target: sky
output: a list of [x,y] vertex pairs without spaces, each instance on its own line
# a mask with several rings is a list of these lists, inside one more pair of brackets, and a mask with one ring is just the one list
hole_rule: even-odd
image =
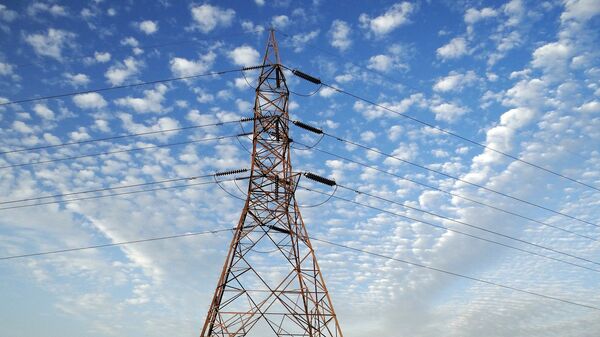
[[[314,85],[286,71],[291,117],[363,146],[357,146],[291,126],[293,168],[299,172],[310,171],[338,182],[338,190],[303,178],[299,185],[322,193],[299,188],[296,195],[310,236],[490,282],[594,307],[588,308],[314,241],[314,248],[345,336],[600,336],[600,150],[600,0],[531,1],[344,1],[285,1],[94,1],[0,1],[0,249],[0,257],[229,228],[236,224],[243,205],[246,181],[215,183],[212,177],[183,181],[200,185],[9,209],[1,208],[62,200],[55,198],[13,203],[7,201],[197,176],[250,167],[249,137],[235,136],[248,131],[252,124],[234,122],[251,115],[257,71],[234,71],[261,63],[269,28],[275,28],[282,64],[319,78],[330,87]],[[2,336],[199,336],[231,237],[230,231],[182,238],[24,258],[0,260],[0,331]],[[17,100],[119,86],[227,70],[231,73],[13,104]],[[7,153],[15,150],[154,131],[148,135]],[[123,189],[117,192],[181,185],[182,181]],[[222,122],[226,124],[161,133],[153,132]],[[340,93],[331,87],[348,91],[368,101]],[[417,119],[437,128],[403,118],[402,113]],[[82,196],[99,196],[115,192],[100,191]],[[393,112],[366,102],[376,102]]]

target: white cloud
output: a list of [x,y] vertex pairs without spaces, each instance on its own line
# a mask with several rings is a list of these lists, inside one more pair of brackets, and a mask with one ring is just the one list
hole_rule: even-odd
[[133,57],[128,57],[121,64],[120,62],[112,66],[105,72],[105,76],[110,84],[111,83],[114,86],[119,85],[123,83],[128,79],[133,76],[139,73],[140,69],[141,63],[140,61],[136,61]]
[[447,44],[437,49],[437,56],[445,60],[448,59],[453,59],[461,57],[467,53],[467,43],[465,39],[461,37],[458,37],[453,39]]
[[146,34],[149,35],[156,33],[158,30],[158,24],[154,21],[148,20],[146,20],[139,23],[138,26],[139,29]]
[[213,6],[209,4],[204,4],[199,6],[195,6],[191,8],[192,17],[195,21],[195,25],[193,27],[204,33],[208,33],[218,27],[226,27],[230,26],[235,15],[235,11],[232,9],[223,9],[217,6]]
[[535,112],[529,108],[523,107],[518,107],[520,108],[515,108],[507,111],[501,115],[500,119],[500,123],[512,129],[518,129],[523,127],[529,123],[535,116]]
[[170,69],[174,76],[181,77],[191,76],[200,74],[206,72],[210,70],[216,58],[216,54],[210,50],[207,54],[200,56],[198,60],[190,60],[183,58],[177,57],[170,59]]
[[[155,124],[148,126],[142,124],[134,123],[132,115],[123,113],[119,115],[119,117],[123,123],[123,127],[130,133],[142,133],[167,130],[179,128],[180,126],[179,122],[175,119],[168,117],[162,117],[157,119]],[[178,134],[177,130],[172,132],[162,133],[144,136],[144,137],[149,138],[155,138],[164,141]]]
[[578,108],[578,110],[584,113],[600,113],[600,102],[595,100],[593,101],[592,101],[585,103]]
[[260,6],[264,6],[265,4],[265,0],[254,0],[257,5]]
[[504,25],[514,27],[521,23],[522,20],[525,15],[526,10],[523,4],[522,0],[511,0],[510,2],[506,3],[503,7],[504,14],[508,16],[508,19],[504,23]]
[[14,121],[12,125],[12,128],[17,131],[21,133],[32,133],[33,131],[33,129],[27,125],[27,124],[22,121]]
[[241,22],[241,26],[244,31],[247,32],[251,32],[256,34],[259,35],[263,33],[265,29],[262,25],[255,25],[252,21],[248,20],[245,20]]
[[74,104],[78,107],[84,109],[99,109],[104,107],[108,104],[101,95],[97,93],[86,93],[84,94],[77,95],[72,98]]
[[228,53],[228,57],[231,59],[234,64],[241,66],[253,66],[259,64],[259,59],[260,55],[258,51],[252,47],[247,45],[243,45],[234,49]]
[[320,31],[319,30],[315,30],[308,33],[302,33],[292,36],[292,45],[294,46],[294,50],[295,52],[299,52],[303,50],[306,44],[317,37]]
[[476,8],[468,8],[464,16],[464,22],[470,25],[471,25],[485,19],[497,16],[498,14],[496,10],[490,7],[487,7],[480,10],[474,9]]
[[564,21],[571,19],[574,19],[580,22],[584,22],[590,19],[595,16],[600,14],[600,3],[596,0],[565,0],[565,11],[561,15],[561,20]]
[[64,73],[63,75],[70,83],[73,87],[83,86],[87,85],[90,81],[89,77],[86,75],[81,73],[75,74],[68,73]]
[[8,76],[13,74],[13,67],[11,64],[0,62],[0,75],[3,76]]
[[62,30],[51,28],[49,28],[46,34],[31,34],[25,36],[25,41],[30,44],[38,55],[43,56],[51,57],[60,61],[62,58],[62,48],[69,43],[75,38],[75,34]]
[[464,87],[473,84],[478,78],[474,71],[469,71],[463,74],[452,71],[448,76],[438,79],[438,80],[433,87],[433,91],[444,92],[457,91],[461,91]]
[[117,105],[129,107],[135,111],[139,113],[158,113],[164,111],[162,104],[164,99],[164,95],[167,91],[167,86],[163,84],[159,84],[152,90],[144,90],[144,98],[137,97],[133,97],[129,96],[115,100],[115,102]]
[[409,15],[413,13],[416,9],[414,5],[408,2],[403,2],[401,3],[396,3],[382,15],[374,18],[372,18],[368,15],[364,13],[359,16],[359,20],[361,28],[368,29],[377,36],[382,36],[409,22]]
[[445,121],[451,123],[455,122],[463,115],[469,110],[456,104],[444,102],[445,103],[435,104],[430,107],[431,111],[435,113],[435,119],[438,120]]
[[559,69],[565,69],[565,66],[569,61],[573,53],[572,49],[567,44],[560,42],[553,42],[544,45],[536,49],[533,54],[532,66],[538,68],[543,68],[548,73],[552,73],[553,76],[558,74]]
[[393,65],[393,59],[389,56],[381,54],[379,55],[373,56],[369,59],[368,68],[383,72],[387,72],[391,70]]
[[360,134],[361,141],[370,142],[376,139],[376,135],[375,132],[368,130],[370,131],[365,131]]
[[0,4],[0,20],[7,21],[5,22],[10,22],[17,18],[18,15],[17,12],[9,9],[4,5],[2,4]]
[[282,29],[287,27],[289,25],[290,21],[289,17],[285,15],[277,15],[279,16],[274,16],[271,21],[272,26],[278,29]]
[[342,51],[347,50],[351,46],[352,42],[350,38],[351,30],[350,26],[345,21],[339,20],[333,20],[329,33],[330,37],[330,42],[333,47],[337,48]]
[[97,50],[94,54],[94,57],[97,62],[101,63],[105,63],[111,60],[111,54],[108,52],[97,52]]
[[408,69],[408,65],[401,62],[401,54],[403,53],[403,49],[400,45],[394,44],[389,47],[390,54],[381,54],[373,56],[369,58],[367,67],[381,72],[388,72],[394,69]]
[[45,105],[43,104],[36,104],[33,109],[36,114],[42,118],[48,120],[53,120],[55,116],[54,112]]
[[35,16],[41,12],[45,12],[50,14],[53,16],[66,16],[67,12],[64,7],[56,4],[49,4],[38,2],[36,2],[28,6],[27,10],[27,14],[31,16]]

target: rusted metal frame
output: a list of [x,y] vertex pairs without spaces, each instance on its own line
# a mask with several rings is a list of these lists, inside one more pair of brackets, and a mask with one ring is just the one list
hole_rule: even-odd
[[[312,253],[313,257],[313,262],[315,270],[319,270],[320,271],[314,250],[310,241],[304,222],[300,213],[298,207],[297,203],[294,203],[295,209],[304,232],[305,243],[309,248]],[[334,318],[337,334],[338,337],[343,337],[343,334],[339,325],[339,322],[336,315],[334,310],[333,305],[330,306],[330,311]],[[325,291],[327,297],[327,301],[332,304],[333,303],[330,296],[328,291],[323,277],[322,272],[319,273],[320,287]]]
[[[211,303],[211,307],[209,310],[209,315],[212,317],[217,314],[211,310],[215,304],[221,301],[224,286],[227,282],[229,271],[231,259],[233,258],[236,244],[237,241],[235,237],[239,238],[240,232],[245,220],[248,208],[249,201],[247,200],[244,207],[237,225],[235,234],[231,241],[226,260],[223,267],[213,299]],[[205,336],[204,332],[206,331],[208,325],[210,325],[209,321],[207,316],[202,332],[202,336]],[[211,330],[209,327],[209,335]],[[214,322],[213,319],[210,320]]]
[[[261,276],[254,270],[252,270],[255,274],[263,283],[270,291],[270,295],[261,302],[260,307],[253,301],[250,295],[246,297],[252,302],[256,309],[260,311],[260,309],[264,304],[269,299],[275,294],[273,290],[269,287]],[[278,289],[288,277],[285,277],[276,288],[277,289]],[[269,321],[261,311],[261,314],[258,319],[262,317]],[[256,312],[250,313],[249,312],[251,318],[253,316],[257,313]],[[276,302],[273,301],[266,309],[266,310]],[[276,295],[276,300],[280,298]]]

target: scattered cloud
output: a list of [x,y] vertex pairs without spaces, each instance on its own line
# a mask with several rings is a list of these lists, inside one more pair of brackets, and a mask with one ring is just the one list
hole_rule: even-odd
[[45,34],[30,34],[25,36],[25,41],[31,45],[37,55],[50,57],[60,61],[62,60],[62,51],[65,46],[70,44],[75,37],[75,34],[67,31],[51,28],[49,28]]
[[111,54],[108,52],[97,52],[97,50],[94,54],[94,57],[97,62],[101,63],[105,63],[110,61],[111,59]]
[[303,50],[307,43],[308,43],[312,40],[313,40],[319,35],[320,31],[319,30],[315,30],[308,33],[303,33],[297,34],[292,36],[291,41],[292,46],[293,44],[294,50],[295,52],[299,52]]
[[112,66],[105,72],[105,76],[110,84],[114,86],[123,84],[126,80],[138,74],[140,70],[142,64],[140,61],[136,61],[133,57],[127,57],[122,63],[120,62]]
[[11,22],[17,18],[18,16],[17,12],[13,10],[7,8],[7,6],[3,4],[0,4],[0,20],[7,22]]
[[361,28],[368,30],[377,36],[382,36],[387,34],[401,26],[409,23],[409,16],[416,11],[415,5],[409,2],[401,2],[393,5],[382,15],[372,18],[368,14],[364,13],[359,16],[359,21]]
[[351,29],[348,23],[344,21],[340,20],[333,20],[329,33],[331,45],[341,51],[345,51],[351,46],[352,42],[350,37],[351,33]]
[[486,7],[479,10],[474,8],[468,8],[464,16],[464,23],[471,25],[485,19],[497,16],[498,14],[496,10],[490,7]]
[[204,73],[210,70],[216,58],[216,54],[210,50],[207,54],[201,56],[196,60],[189,60],[184,58],[176,57],[171,59],[169,63],[170,65],[170,69],[174,76],[179,77],[183,77],[196,75]]
[[120,98],[115,100],[116,104],[121,106],[128,107],[139,113],[158,113],[165,112],[165,108],[161,105],[165,98],[164,95],[167,91],[167,86],[163,84],[157,84],[154,89],[148,90],[144,90],[144,97],[136,97],[128,96],[124,98]]
[[227,57],[228,56],[234,64],[241,66],[253,66],[258,65],[260,61],[259,62],[260,55],[258,51],[252,47],[247,45],[243,45],[238,47],[237,47],[228,53]]
[[147,35],[151,35],[157,32],[158,30],[158,24],[154,21],[148,20],[144,20],[146,21],[143,21],[138,24],[138,28]]
[[33,109],[36,114],[42,118],[46,120],[53,120],[55,117],[55,113],[44,104],[35,104]]
[[274,16],[271,21],[272,26],[278,29],[283,29],[285,28],[290,24],[290,20],[288,16],[284,15],[276,15],[278,16]]
[[64,73],[63,76],[68,80],[70,85],[74,87],[78,87],[87,85],[90,81],[89,77],[87,75],[80,73],[76,74],[68,73]]
[[98,93],[83,93],[85,94],[80,94],[73,97],[73,103],[78,107],[84,109],[100,109],[106,107],[107,103],[105,99]]
[[27,14],[31,16],[36,16],[41,13],[47,13],[53,16],[67,16],[67,11],[64,7],[57,4],[48,4],[40,2],[34,2],[27,7]]
[[463,37],[458,37],[453,39],[445,45],[437,49],[436,53],[437,53],[438,58],[442,58],[443,60],[454,59],[459,58],[467,53],[467,42]]
[[434,104],[430,108],[432,112],[434,112],[436,120],[450,122],[448,123],[453,123],[457,121],[463,115],[468,112],[468,109],[454,103],[443,102],[443,103]]
[[232,9],[223,9],[219,7],[208,4],[205,4],[191,7],[192,16],[195,22],[193,28],[199,30],[204,33],[208,33],[219,27],[226,27],[230,26],[235,16],[235,11]]
[[442,92],[461,91],[465,87],[470,85],[476,82],[478,78],[474,71],[468,71],[464,74],[453,71],[446,76],[438,79],[433,87],[433,91]]

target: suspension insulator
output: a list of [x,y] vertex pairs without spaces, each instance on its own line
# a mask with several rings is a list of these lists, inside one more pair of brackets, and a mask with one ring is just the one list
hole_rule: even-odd
[[336,184],[336,182],[334,180],[323,177],[320,176],[310,172],[305,172],[304,175],[307,178],[314,181],[330,186],[335,186]]
[[215,176],[221,176],[237,174],[241,173],[246,172],[249,170],[245,168],[244,169],[240,169],[234,170],[224,171],[215,173]]
[[241,119],[240,118],[240,122],[245,122],[252,121],[256,118],[254,117],[245,117]]
[[293,121],[292,123],[299,127],[307,130],[314,133],[319,134],[323,134],[323,131],[320,129],[304,123],[300,121]]
[[238,137],[243,137],[251,135],[253,135],[253,132],[248,132],[244,133],[241,133],[236,136]]
[[268,65],[259,65],[257,66],[249,66],[242,68],[242,70],[247,71],[247,70],[251,70],[260,69]]
[[295,75],[301,78],[310,82],[318,85],[322,83],[320,79],[307,74],[300,71],[296,69],[295,69],[291,72]]

